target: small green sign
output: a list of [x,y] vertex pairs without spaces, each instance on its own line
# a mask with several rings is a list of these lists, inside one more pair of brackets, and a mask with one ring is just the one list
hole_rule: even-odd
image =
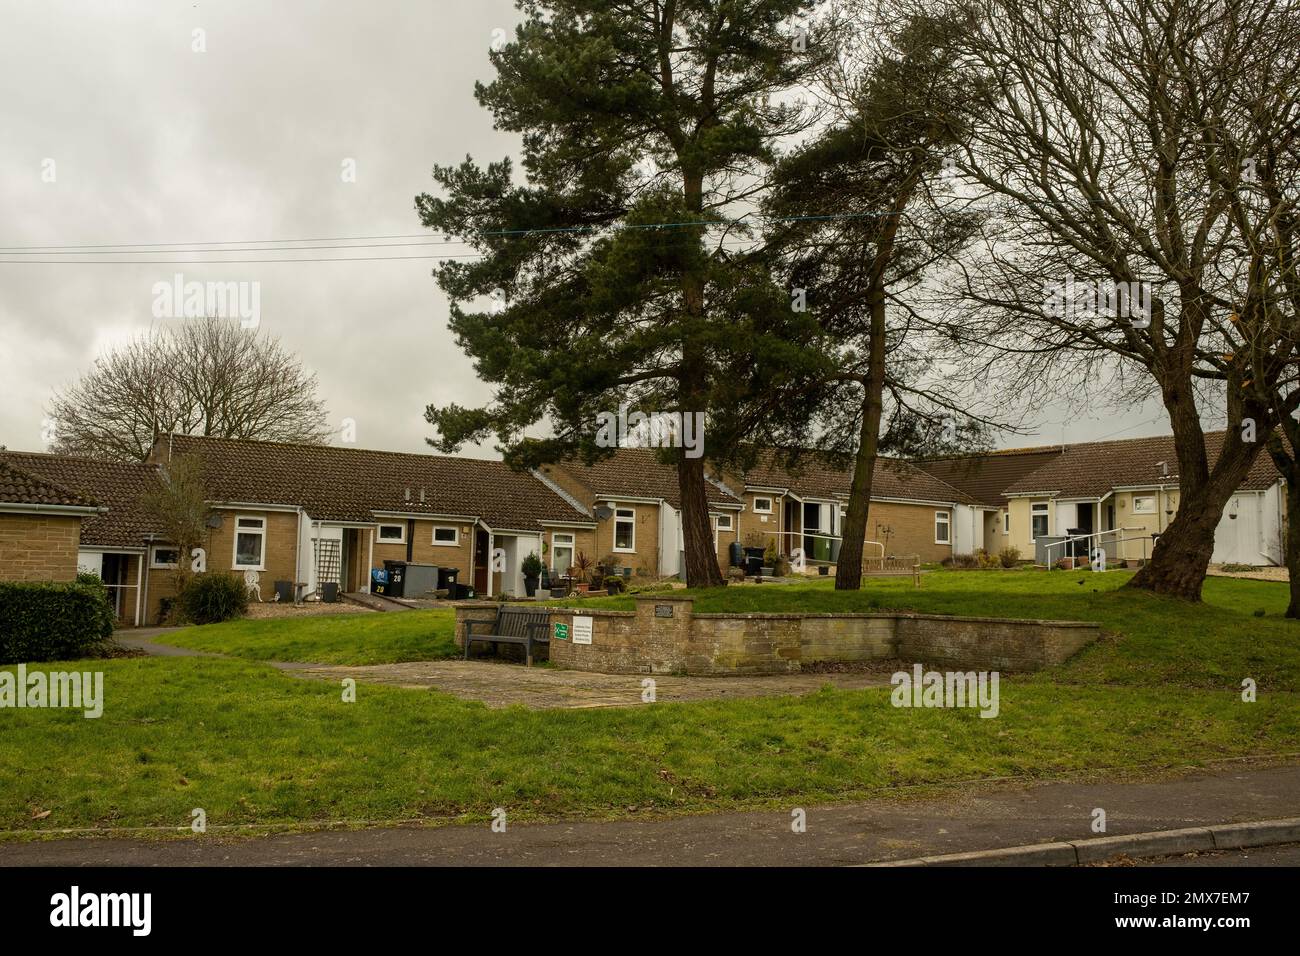
[[558,640],[569,640],[569,625],[561,622],[556,622],[554,625],[554,638]]

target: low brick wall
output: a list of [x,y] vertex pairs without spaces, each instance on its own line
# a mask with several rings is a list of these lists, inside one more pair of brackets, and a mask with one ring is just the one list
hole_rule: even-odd
[[[550,660],[560,667],[606,673],[716,675],[798,673],[804,663],[865,661],[898,657],[915,662],[989,670],[1030,671],[1059,664],[1099,637],[1101,627],[1095,623],[962,617],[891,612],[852,614],[781,613],[695,614],[692,599],[661,595],[637,598],[635,612],[572,608],[550,608]],[[456,643],[463,648],[464,620],[494,618],[496,605],[456,604]],[[574,617],[591,619],[591,644],[574,642]],[[556,623],[563,625],[569,639],[554,638]]]

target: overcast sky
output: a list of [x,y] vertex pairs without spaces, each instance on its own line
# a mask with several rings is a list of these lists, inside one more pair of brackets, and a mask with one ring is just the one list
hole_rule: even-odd
[[[226,242],[237,250],[261,240],[402,236],[421,233],[412,198],[433,188],[429,169],[472,155],[481,162],[515,153],[516,137],[497,132],[472,96],[473,81],[491,79],[488,45],[518,20],[511,0],[224,0],[220,2],[0,0],[0,243],[2,247]],[[23,264],[0,264],[0,446],[42,450],[42,418],[52,390],[75,380],[103,350],[155,326],[153,285],[181,273],[187,281],[260,282],[261,324],[315,372],[333,424],[355,418],[358,447],[425,452],[427,403],[482,404],[490,395],[447,330],[448,306],[431,275],[434,260],[335,262],[169,264],[158,260],[199,258],[192,255],[130,255],[104,250],[72,260],[132,260],[132,264],[41,263],[51,255],[0,255]],[[1043,413],[1038,436],[1008,436],[1004,446],[1160,434],[1169,430],[1158,405],[1093,413],[1064,404]],[[429,247],[283,252],[282,258],[431,255]],[[343,163],[355,160],[356,182],[343,182]],[[255,253],[229,252],[226,259],[250,259]]]

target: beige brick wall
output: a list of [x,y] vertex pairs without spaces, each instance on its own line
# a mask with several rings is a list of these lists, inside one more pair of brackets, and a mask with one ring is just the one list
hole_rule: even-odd
[[[951,525],[951,508],[935,505],[903,504],[872,501],[869,508],[866,535],[867,540],[884,542],[883,527],[893,529],[887,545],[887,553],[895,555],[919,555],[922,562],[937,562],[952,555],[952,544],[938,544],[935,540],[935,512],[947,512],[950,519],[950,539],[953,532]],[[876,549],[870,548],[866,551],[874,553]]]
[[[438,521],[416,519],[413,534],[408,526],[407,533],[411,541],[411,563],[456,567],[459,571],[458,582],[473,585],[471,571],[475,530],[472,522]],[[385,560],[407,561],[407,543],[382,543],[376,538],[371,568],[383,568]],[[433,537],[435,527],[451,527],[457,529],[458,541],[456,545],[434,544]],[[366,548],[366,532],[359,534],[360,547]],[[405,520],[395,520],[391,523],[408,524]]]
[[33,515],[0,513],[0,580],[67,582],[76,579],[81,519],[76,516]]

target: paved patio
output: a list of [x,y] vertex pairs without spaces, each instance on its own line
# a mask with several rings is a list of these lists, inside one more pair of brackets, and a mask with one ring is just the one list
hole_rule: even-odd
[[[407,688],[439,690],[467,700],[478,700],[494,708],[519,705],[532,709],[616,707],[641,705],[645,675],[614,675],[496,662],[448,660],[360,666],[299,664],[277,664],[281,669],[300,677],[336,682],[351,676],[358,681]],[[841,689],[889,686],[889,673],[873,672],[865,673],[822,673],[744,677],[718,677],[654,676],[657,703],[810,694],[828,685]]]

